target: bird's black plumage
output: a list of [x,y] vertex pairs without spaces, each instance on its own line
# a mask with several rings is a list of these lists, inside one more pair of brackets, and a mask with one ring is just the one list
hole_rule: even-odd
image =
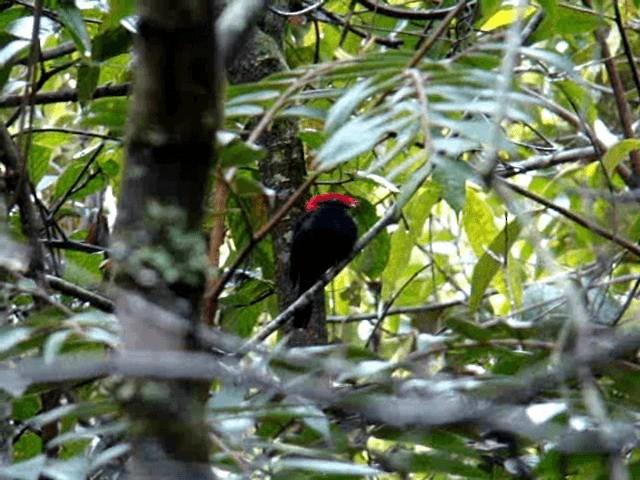
[[[358,203],[353,199],[345,195],[335,194],[324,194],[312,198],[307,204],[307,211],[295,226],[290,258],[290,277],[300,295],[310,288],[326,270],[343,260],[350,252],[357,238],[357,227],[348,210]],[[310,304],[294,314],[293,325],[297,328],[305,328],[310,319],[312,308]]]

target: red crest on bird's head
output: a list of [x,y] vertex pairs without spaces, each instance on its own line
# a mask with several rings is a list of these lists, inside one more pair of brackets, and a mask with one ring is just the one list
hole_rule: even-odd
[[307,212],[314,210],[322,203],[328,201],[336,200],[344,204],[349,207],[357,206],[359,202],[355,199],[347,195],[336,193],[326,193],[324,194],[316,195],[306,202],[305,208]]

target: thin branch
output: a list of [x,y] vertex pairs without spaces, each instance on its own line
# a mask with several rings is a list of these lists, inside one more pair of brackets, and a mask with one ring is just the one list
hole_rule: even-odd
[[496,174],[504,178],[513,176],[531,171],[536,171],[542,169],[573,162],[590,162],[598,159],[600,155],[593,146],[581,147],[569,150],[560,151],[546,155],[533,156],[524,161],[499,164],[496,169]]
[[[65,42],[53,48],[42,51],[39,58],[41,62],[50,60],[58,58],[72,53],[76,51],[76,46],[74,42],[70,41],[69,42]],[[27,65],[29,59],[23,58],[16,61],[16,64]]]
[[[29,268],[32,273],[40,273],[44,264],[44,255],[40,244],[37,237],[39,227],[32,198],[27,187],[29,183],[20,177],[20,167],[22,163],[21,157],[16,145],[10,135],[4,124],[0,121],[0,163],[4,164],[6,168],[6,180],[8,193],[15,195],[13,200],[17,203],[20,213],[22,225],[22,229],[29,241],[30,255],[30,266]],[[14,205],[6,205],[10,208]]]
[[[220,249],[224,242],[225,234],[225,210],[230,188],[224,177],[221,167],[217,167],[216,182],[213,194],[213,219],[209,234],[208,255],[210,263],[214,270],[218,271],[220,264]],[[205,324],[213,326],[217,308],[217,301],[218,295],[215,291],[219,288],[217,284],[222,282],[223,278],[218,277],[211,280],[208,283],[207,291],[212,293],[204,296],[204,313],[203,315]]]
[[79,242],[67,239],[40,239],[39,241],[44,244],[51,248],[67,250],[79,251],[85,253],[99,253],[107,251],[108,252],[109,250],[103,246],[94,245],[82,242]]
[[624,51],[627,59],[627,63],[630,69],[632,79],[636,88],[636,90],[639,98],[640,96],[640,77],[633,52],[633,48],[630,43],[623,24],[619,6],[619,0],[613,0],[613,3],[615,15],[615,22],[623,42]]
[[294,17],[304,15],[313,11],[321,7],[327,0],[320,0],[299,10],[290,12],[288,11],[283,11],[276,8],[272,6],[268,6],[269,10],[278,15],[285,17]]
[[[51,133],[51,132],[82,136],[102,139],[122,143],[123,141],[122,139],[111,135],[106,134],[102,134],[86,130],[82,130],[70,128],[54,127],[44,127],[40,128],[34,128],[30,129],[30,133]],[[16,137],[15,133],[12,137]]]
[[316,21],[343,26],[352,33],[362,38],[369,39],[375,43],[392,48],[398,48],[405,42],[401,39],[387,38],[372,35],[368,30],[363,30],[352,24],[334,13],[323,8],[321,8],[316,12],[312,12],[311,17]]
[[60,199],[54,206],[50,211],[48,216],[47,221],[51,221],[55,215],[62,206],[69,198],[72,195],[77,191],[76,188],[79,184],[81,180],[90,167],[104,148],[104,143],[101,143],[98,147],[89,160],[83,167],[76,178]]
[[[57,103],[72,102],[77,102],[79,97],[77,89],[66,88],[56,91],[39,93],[33,96],[33,101],[35,105],[41,105]],[[125,96],[129,94],[131,83],[121,83],[123,84],[107,85],[96,88],[91,98],[94,99],[109,97]],[[0,108],[11,108],[19,106],[23,97],[22,95],[7,95],[5,96],[0,96]]]
[[565,121],[575,128],[580,130],[584,129],[588,137],[597,141],[597,147],[602,149],[602,151],[606,151],[606,147],[597,138],[597,137],[591,128],[587,125],[576,115],[572,112],[554,102],[547,96],[527,87],[522,87],[521,90],[535,99],[537,103],[556,115],[561,119]]
[[559,206],[550,201],[519,186],[505,181],[498,177],[494,177],[494,181],[499,181],[506,187],[517,193],[530,199],[560,214],[585,228],[602,237],[615,243],[628,251],[640,259],[640,247],[635,243],[627,239],[621,237],[583,218],[569,210]]
[[401,294],[413,281],[416,278],[424,271],[431,266],[428,264],[422,267],[412,274],[395,292],[377,317],[377,320],[365,344],[365,347],[369,347],[375,336],[377,330],[388,314],[390,309]]
[[[448,309],[457,306],[464,305],[469,299],[464,297],[454,300],[437,303],[430,303],[425,305],[390,308],[385,312],[385,316],[405,314],[411,314],[429,312],[435,312]],[[330,323],[348,323],[374,320],[380,317],[378,313],[362,313],[343,316],[328,316],[326,320]],[[488,290],[483,294],[483,298],[498,294],[499,292],[495,290]]]
[[447,9],[448,11],[442,21],[431,35],[420,47],[416,52],[409,63],[408,68],[414,68],[419,62],[435,42],[442,36],[449,26],[449,25],[453,20],[466,5],[467,0],[461,0],[459,4],[456,7]]
[[47,274],[45,274],[45,279],[50,287],[66,295],[68,295],[85,302],[103,311],[110,313],[115,312],[115,305],[112,300],[96,293],[85,289],[77,285],[55,276]]
[[416,10],[401,8],[378,2],[374,0],[357,0],[359,4],[363,6],[368,10],[374,13],[393,18],[412,20],[419,20],[442,19],[446,17],[455,7],[424,10]]

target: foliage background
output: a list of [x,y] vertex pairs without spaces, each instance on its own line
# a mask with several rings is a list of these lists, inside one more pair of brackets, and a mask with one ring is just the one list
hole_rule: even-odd
[[[311,191],[344,191],[362,201],[356,217],[362,235],[376,224],[379,232],[326,289],[330,345],[287,351],[277,334],[242,359],[229,360],[226,372],[194,368],[193,376],[213,379],[206,415],[214,445],[210,461],[222,478],[346,478],[640,478],[638,451],[638,307],[640,218],[637,205],[640,168],[637,133],[640,80],[633,58],[638,42],[638,2],[482,1],[458,8],[454,2],[379,3],[332,1],[284,5],[287,17],[282,55],[290,68],[255,82],[226,86],[224,129],[219,132],[218,189],[223,183],[229,194],[222,212],[210,205],[205,229],[223,215],[226,231],[219,268],[236,267],[219,299],[214,345],[234,349],[251,338],[262,339],[266,323],[279,316],[273,240],[268,237],[255,245],[251,238],[268,222],[271,197],[257,162],[265,152],[255,144],[258,130],[269,127],[253,119],[296,118],[308,168],[320,174]],[[0,2],[0,105],[8,135],[26,162],[46,268],[36,269],[25,247],[24,212],[4,208],[0,237],[2,397],[2,477],[114,478],[126,459],[126,421],[116,395],[127,369],[122,362],[95,376],[76,371],[59,380],[48,366],[73,365],[77,354],[109,355],[120,347],[100,246],[87,245],[86,236],[100,209],[115,214],[109,195],[120,194],[129,87],[137,66],[131,50],[135,22],[133,1],[45,1],[40,15],[33,3],[18,1]],[[32,38],[34,17],[40,20],[40,34]],[[248,247],[250,254],[238,265],[238,256]],[[4,176],[13,168],[2,159]],[[17,193],[7,179],[4,191]],[[278,15],[280,3],[265,15]],[[47,287],[35,280],[44,274]]]

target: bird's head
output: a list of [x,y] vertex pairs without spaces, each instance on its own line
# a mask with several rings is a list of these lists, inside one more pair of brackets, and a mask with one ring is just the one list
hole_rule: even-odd
[[316,195],[306,202],[305,208],[307,212],[313,211],[322,205],[335,205],[347,207],[356,207],[359,203],[357,200],[347,195],[336,193],[326,193],[324,194]]

